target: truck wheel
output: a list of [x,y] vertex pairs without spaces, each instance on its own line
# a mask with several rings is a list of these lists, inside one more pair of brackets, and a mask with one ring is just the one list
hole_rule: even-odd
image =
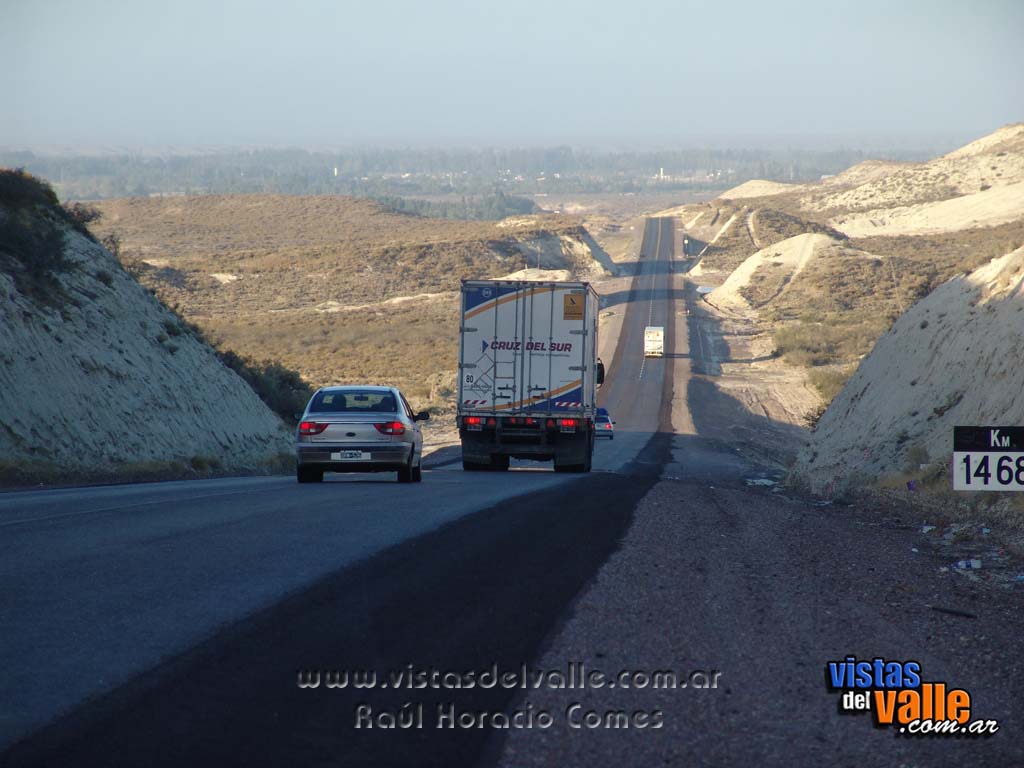
[[507,471],[510,466],[510,456],[492,456],[489,466],[487,468],[493,471]]
[[463,459],[463,470],[468,472],[471,471],[482,471],[487,468],[488,465],[483,464],[469,461]]

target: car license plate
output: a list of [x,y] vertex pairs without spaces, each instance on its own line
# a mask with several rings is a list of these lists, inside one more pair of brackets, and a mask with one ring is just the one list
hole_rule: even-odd
[[344,451],[332,452],[331,455],[331,459],[335,461],[365,461],[370,460],[371,456],[370,453],[357,450],[342,450]]

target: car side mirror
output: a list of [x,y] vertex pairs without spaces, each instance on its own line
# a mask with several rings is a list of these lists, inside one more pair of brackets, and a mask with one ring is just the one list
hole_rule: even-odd
[[414,414],[413,421],[426,421],[430,419],[430,414],[426,411]]
[[617,423],[616,421],[613,421],[611,422],[613,425]]

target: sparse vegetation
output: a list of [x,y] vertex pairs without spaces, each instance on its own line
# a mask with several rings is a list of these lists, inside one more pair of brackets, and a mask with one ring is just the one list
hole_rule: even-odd
[[21,171],[0,169],[0,234],[0,266],[4,266],[14,279],[18,291],[42,303],[59,306],[69,300],[55,275],[71,266],[64,254],[64,237],[63,224],[69,221],[66,212],[61,208],[51,187],[43,181]]
[[182,335],[184,331],[181,324],[171,319],[165,319],[162,324],[168,336],[175,337]]
[[98,220],[102,215],[100,211],[93,206],[83,203],[73,202],[62,207],[70,224],[79,232],[90,239],[95,240],[96,239],[90,230],[88,225]]
[[780,293],[788,282],[790,273],[782,262],[769,261],[755,272],[748,283],[738,291],[753,307],[757,307],[769,301]]
[[808,375],[809,381],[818,391],[826,403],[831,402],[842,389],[855,370],[853,366],[843,367],[826,367],[812,368]]
[[223,463],[218,457],[214,456],[194,455],[189,461],[189,465],[198,472],[204,473],[220,471],[223,467]]
[[418,216],[441,219],[484,220],[499,220],[509,216],[539,213],[540,209],[528,198],[507,195],[498,189],[494,194],[483,196],[462,196],[459,201],[440,201],[391,196],[387,196],[375,198],[379,203],[396,212],[413,214]]
[[763,247],[771,245],[786,239],[810,232],[824,234],[839,240],[847,239],[844,234],[826,225],[781,211],[769,208],[758,209],[756,214],[757,236]]
[[266,405],[279,415],[287,423],[295,423],[294,414],[302,411],[315,390],[294,371],[277,362],[254,362],[230,351],[219,351],[218,355],[222,362],[244,379]]
[[830,316],[823,321],[810,319],[778,327],[772,332],[776,349],[786,362],[795,365],[808,367],[829,365],[841,362],[857,360],[869,351],[878,337],[886,328],[888,324],[885,319],[857,318],[845,318],[838,316]]
[[[540,238],[583,236],[578,220],[556,215],[525,217],[504,225],[475,221],[445,221],[395,213],[373,202],[334,197],[235,196],[100,202],[109,222],[116,218],[119,253],[127,269],[186,319],[155,329],[169,339],[181,328],[212,340],[227,364],[239,372],[271,408],[287,419],[305,405],[314,385],[350,381],[396,382],[419,406],[442,405],[444,398],[433,382],[438,373],[454,370],[457,322],[454,295],[462,278],[493,277],[536,265],[538,256],[528,245]],[[546,251],[540,258],[546,267],[576,266],[573,253],[563,258]],[[94,228],[108,238],[115,232],[101,220]],[[175,222],[186,216],[193,226],[186,232]]]

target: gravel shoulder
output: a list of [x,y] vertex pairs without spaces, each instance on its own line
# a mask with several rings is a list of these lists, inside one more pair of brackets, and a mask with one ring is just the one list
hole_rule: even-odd
[[[944,765],[1003,766],[1024,764],[1024,744],[1016,736],[1024,725],[1019,695],[1024,679],[1024,668],[1016,652],[1024,625],[1020,611],[1020,590],[1002,589],[938,571],[936,556],[924,550],[918,521],[872,509],[822,506],[744,487],[712,488],[703,483],[662,481],[645,496],[620,547],[577,601],[572,614],[537,663],[538,668],[563,668],[571,660],[604,670],[720,670],[719,688],[702,690],[531,690],[519,704],[551,711],[557,720],[551,729],[510,731],[499,766],[539,765],[802,765],[921,766]],[[902,738],[872,727],[870,715],[839,715],[838,695],[827,691],[824,680],[825,663],[848,656],[920,661],[924,678],[967,689],[974,699],[974,717],[999,719],[1001,732],[990,739]],[[576,702],[586,711],[662,712],[663,728],[573,729],[566,723],[566,709]],[[938,611],[934,607],[970,612],[976,619]]]

